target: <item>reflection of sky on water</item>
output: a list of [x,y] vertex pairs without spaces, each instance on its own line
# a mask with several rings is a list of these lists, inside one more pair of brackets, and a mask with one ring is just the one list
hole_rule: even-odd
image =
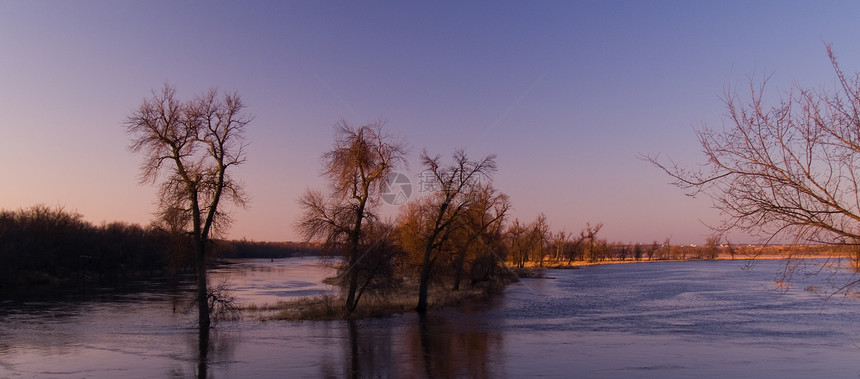
[[287,301],[297,297],[314,296],[335,291],[334,287],[322,283],[323,279],[336,274],[334,270],[323,265],[318,258],[309,257],[307,258],[281,259],[277,260],[259,259],[235,261],[211,271],[209,277],[211,283],[220,283],[226,281],[237,301],[242,304],[275,304],[281,301]]
[[[781,267],[779,262],[762,261],[746,272],[735,262],[676,262],[602,266],[549,273],[557,279],[529,280],[509,287],[502,296],[486,303],[431,312],[423,323],[414,312],[371,320],[312,322],[261,322],[254,320],[221,323],[211,332],[206,369],[212,377],[401,377],[735,377],[854,377],[860,369],[860,301],[849,297],[825,301],[813,288],[828,289],[827,280],[840,278],[798,276],[794,286],[784,294],[766,290]],[[135,293],[23,304],[6,303],[0,314],[0,377],[189,377],[197,373],[199,353],[193,315],[172,312],[187,301],[181,294],[153,290],[141,293],[141,301],[133,301]],[[313,260],[290,260],[279,262],[260,261],[222,267],[213,276],[230,276],[239,301],[288,297],[303,291],[316,291],[324,287],[312,281],[332,274]]]

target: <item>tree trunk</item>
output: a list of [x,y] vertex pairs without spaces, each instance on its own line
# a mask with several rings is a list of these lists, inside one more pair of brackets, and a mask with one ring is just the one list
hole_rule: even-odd
[[539,267],[543,267],[544,255],[543,247],[543,243],[541,240],[539,243],[540,245],[538,249],[538,253]]
[[349,285],[345,307],[348,315],[357,307],[356,294],[358,283],[358,271],[356,267],[359,259],[360,251],[359,246],[361,235],[361,229],[364,216],[364,211],[369,191],[368,186],[368,182],[363,188],[363,196],[359,202],[356,212],[356,218],[353,230],[351,231],[350,240],[349,265],[346,273],[349,277]]
[[433,352],[431,346],[431,336],[429,324],[425,313],[419,313],[419,337],[425,373],[426,378],[430,378],[434,377],[433,372],[433,362],[431,361]]
[[431,259],[432,247],[428,246],[425,251],[424,262],[422,266],[419,287],[419,298],[416,310],[419,314],[426,314],[427,307],[429,279],[432,263]]
[[199,238],[195,241],[197,253],[196,261],[197,275],[197,298],[199,318],[199,328],[204,329],[208,329],[210,325],[210,319],[207,288],[206,265],[206,242],[202,239]]
[[347,275],[349,276],[349,284],[346,302],[345,306],[346,306],[347,313],[352,313],[357,306],[356,295],[358,284],[358,276],[355,267],[355,262],[352,256],[350,260],[350,265],[348,269]]
[[[359,347],[359,337],[357,325],[353,319],[349,319],[348,322],[349,339],[350,347],[350,360],[351,378],[358,378],[366,373],[362,373],[360,363],[361,353]],[[366,366],[364,370],[368,370]]]
[[200,328],[198,336],[198,363],[197,378],[203,379],[208,378],[208,361],[209,339],[209,328]]
[[349,282],[346,302],[345,306],[347,313],[351,313],[357,306],[356,295],[358,284],[358,275],[356,266],[359,258],[359,237],[360,223],[356,223],[356,229],[350,239],[351,245],[349,255],[348,265],[346,274],[348,277]]
[[456,267],[455,268],[455,275],[454,284],[452,290],[454,291],[458,291],[460,287],[461,277],[463,270],[464,263],[465,259],[465,249],[457,258],[455,262]]

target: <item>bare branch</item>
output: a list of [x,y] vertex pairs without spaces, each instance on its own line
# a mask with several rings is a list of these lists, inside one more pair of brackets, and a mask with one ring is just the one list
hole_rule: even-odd
[[758,83],[750,78],[748,98],[743,99],[738,95],[727,91],[724,101],[727,112],[721,131],[704,127],[697,132],[707,162],[702,167],[707,171],[694,171],[681,167],[673,160],[654,155],[641,157],[665,172],[673,179],[672,183],[693,196],[704,194],[711,197],[715,207],[725,216],[721,230],[737,229],[772,239],[781,234],[800,236],[807,242],[854,243],[860,239],[860,184],[857,171],[860,155],[860,79],[846,76],[840,68],[831,47],[827,45],[827,51],[839,85],[836,90],[815,90],[795,86],[783,94],[775,105],[767,105],[764,96],[768,77]]

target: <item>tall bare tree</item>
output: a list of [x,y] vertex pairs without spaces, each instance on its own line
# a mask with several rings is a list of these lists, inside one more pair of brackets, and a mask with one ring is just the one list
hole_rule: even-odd
[[431,272],[436,259],[435,252],[447,242],[451,234],[453,225],[476,199],[474,191],[480,188],[480,180],[487,180],[496,169],[495,155],[490,155],[478,160],[470,160],[468,156],[464,150],[458,150],[453,154],[451,163],[444,165],[440,155],[430,156],[426,151],[422,152],[421,158],[424,166],[437,187],[438,191],[430,195],[423,219],[427,221],[423,228],[422,238],[423,244],[423,258],[419,283],[419,296],[416,311],[422,314],[427,310],[428,291]]
[[718,232],[736,229],[771,240],[790,236],[797,242],[834,243],[852,245],[860,245],[860,74],[846,75],[841,69],[831,48],[828,44],[826,48],[836,79],[834,88],[803,88],[796,84],[771,105],[766,102],[765,91],[767,80],[757,83],[751,78],[748,99],[741,99],[736,93],[727,93],[724,101],[728,113],[721,130],[705,127],[697,132],[707,162],[702,170],[689,170],[655,155],[647,158],[674,178],[674,184],[688,191],[690,195],[704,194],[711,197],[715,206],[724,214],[724,223],[718,227]]
[[304,212],[297,224],[299,231],[308,239],[323,239],[328,247],[338,250],[344,259],[342,275],[345,279],[347,312],[352,312],[358,304],[358,292],[362,271],[359,266],[365,253],[372,253],[375,244],[366,240],[365,223],[376,221],[375,208],[379,205],[380,195],[384,190],[385,178],[397,168],[406,164],[405,156],[407,152],[406,143],[393,137],[384,128],[385,123],[380,121],[355,127],[342,120],[337,126],[333,149],[323,155],[324,175],[329,179],[330,193],[326,195],[319,191],[309,190],[298,200]]
[[243,111],[245,106],[237,92],[222,94],[212,89],[184,103],[178,99],[173,86],[166,84],[160,92],[156,91],[126,118],[125,127],[132,140],[131,150],[142,155],[144,160],[141,166],[141,183],[159,183],[159,215],[162,220],[191,235],[196,252],[197,286],[197,301],[199,317],[199,327],[208,329],[210,325],[210,308],[206,276],[206,264],[211,235],[226,227],[231,219],[222,209],[222,199],[244,208],[247,200],[241,185],[228,174],[229,169],[245,162],[245,128],[253,119]]

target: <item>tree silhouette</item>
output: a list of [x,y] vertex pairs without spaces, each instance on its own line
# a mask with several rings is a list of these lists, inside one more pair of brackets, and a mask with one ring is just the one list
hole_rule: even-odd
[[[332,150],[324,154],[324,174],[328,178],[331,192],[327,194],[308,189],[298,201],[304,212],[297,224],[299,231],[308,239],[322,238],[329,248],[337,250],[342,254],[345,263],[342,267],[347,293],[345,305],[347,312],[353,312],[361,295],[357,295],[364,270],[360,266],[364,256],[378,251],[380,239],[388,236],[369,236],[367,224],[378,221],[374,211],[378,204],[385,180],[394,169],[405,164],[406,144],[387,133],[382,121],[354,127],[342,120],[336,130],[335,142]],[[371,278],[364,278],[367,284]]]
[[245,106],[237,93],[220,94],[218,90],[212,89],[186,102],[177,99],[174,87],[166,83],[160,92],[153,91],[151,98],[147,99],[126,118],[125,127],[132,140],[131,150],[142,155],[144,159],[141,168],[141,183],[159,183],[159,218],[191,236],[196,252],[197,286],[197,299],[200,329],[208,328],[210,324],[210,308],[206,276],[206,263],[211,235],[226,227],[231,220],[222,209],[222,199],[242,207],[247,203],[241,184],[228,175],[229,168],[245,163],[245,128],[253,119],[243,112]]
[[496,170],[495,155],[490,155],[479,160],[470,160],[464,150],[456,150],[452,157],[452,163],[443,166],[440,154],[432,157],[426,151],[422,152],[422,161],[425,168],[432,178],[438,191],[429,195],[423,207],[416,207],[415,211],[423,213],[416,219],[423,220],[419,228],[422,244],[423,256],[419,281],[419,297],[416,309],[418,313],[426,313],[430,277],[436,258],[435,252],[446,244],[457,221],[476,199],[473,192],[480,190],[480,179],[486,179]]

